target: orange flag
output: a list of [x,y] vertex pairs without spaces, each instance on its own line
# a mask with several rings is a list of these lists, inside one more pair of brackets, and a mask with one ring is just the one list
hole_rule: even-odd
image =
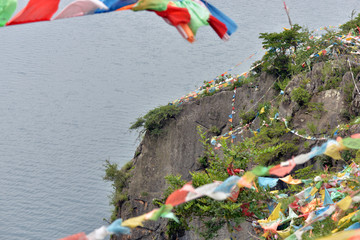
[[88,240],[87,236],[86,235],[84,232],[80,232],[82,233],[78,233],[64,238],[58,240]]

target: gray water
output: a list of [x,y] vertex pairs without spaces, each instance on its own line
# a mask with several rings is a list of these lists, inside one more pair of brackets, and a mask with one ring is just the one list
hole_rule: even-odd
[[[201,28],[197,35],[197,42],[189,45],[175,30],[152,12],[124,12],[95,15],[77,18],[0,28],[0,226],[0,239],[55,239],[83,231],[87,233],[107,223],[102,220],[112,215],[108,197],[112,190],[111,184],[103,181],[105,159],[121,166],[131,159],[138,143],[136,139],[137,134],[128,130],[131,122],[151,109],[180,97],[200,86],[204,80],[208,81],[227,70],[252,54],[259,51],[253,58],[234,69],[233,73],[241,73],[247,70],[252,62],[261,58],[261,42],[258,38],[259,32],[273,32],[289,26],[281,1],[258,0],[254,1],[234,0],[212,0],[213,4],[237,22],[239,29],[228,42],[222,42],[209,26]],[[293,22],[313,29],[330,25],[336,25],[348,21],[352,10],[359,10],[358,0],[287,0]],[[18,12],[28,2],[19,0]],[[62,0],[60,10],[71,0]]]

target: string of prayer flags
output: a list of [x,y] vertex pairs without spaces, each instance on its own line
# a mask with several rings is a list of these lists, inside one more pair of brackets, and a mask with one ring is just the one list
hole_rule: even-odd
[[[230,126],[229,130],[232,131],[234,127],[233,122],[233,116],[235,113],[235,102],[236,92],[236,88],[235,86],[232,98],[231,109],[231,114],[229,116],[229,122],[231,123]],[[233,140],[236,136],[233,134],[231,134],[232,137],[231,142],[233,143],[234,140]]]
[[[172,210],[174,206],[196,199],[200,197],[207,196],[215,200],[222,201],[227,199],[236,202],[238,196],[239,188],[244,187],[255,190],[254,180],[257,177],[260,186],[270,187],[275,186],[279,180],[283,181],[289,184],[299,184],[304,182],[304,180],[294,179],[290,175],[280,178],[267,178],[262,176],[266,175],[283,175],[284,172],[290,172],[296,164],[295,159],[302,159],[298,162],[304,163],[304,156],[309,158],[322,153],[325,153],[328,148],[336,149],[336,151],[340,151],[344,149],[339,143],[340,147],[333,148],[336,142],[341,143],[342,139],[337,138],[338,141],[330,140],[318,147],[313,148],[308,154],[302,154],[301,158],[296,157],[272,167],[257,166],[252,170],[247,172],[242,176],[232,175],[223,182],[217,181],[195,188],[189,183],[170,194],[165,203],[161,208],[152,210],[148,213],[122,221],[122,219],[116,219],[109,227],[102,226],[86,236],[83,232],[61,239],[65,240],[100,240],[111,234],[130,234],[130,228],[142,226],[144,222],[149,220],[156,221],[161,217],[172,219],[178,221]],[[344,181],[349,181],[357,177],[360,170],[357,164],[353,162],[337,175],[332,178],[326,183],[322,177],[318,176],[313,179],[314,184],[295,195],[295,200],[289,204],[288,217],[285,217],[284,213],[281,209],[281,203],[279,203],[266,220],[257,220],[264,231],[264,236],[269,236],[273,233],[288,239],[299,238],[307,231],[312,228],[310,225],[317,221],[321,221],[330,216],[336,220],[341,216],[338,210],[345,211],[349,210],[352,204],[360,201],[360,197],[353,191],[346,191],[340,192],[338,186],[343,187]],[[359,224],[355,224],[360,218],[359,211],[356,211],[342,218],[338,222],[338,228],[333,231],[334,232],[347,228],[350,228],[344,232],[356,233],[351,229],[360,228]],[[302,217],[306,218],[305,225],[298,229],[293,223],[293,219]],[[283,230],[278,226],[290,220],[290,227]],[[336,236],[343,236],[341,235],[332,235],[329,237]],[[298,216],[296,212],[302,213]],[[293,234],[292,229],[296,229]],[[334,203],[337,198],[339,200]]]
[[[243,79],[246,78],[251,71],[262,64],[262,62],[259,63],[255,66],[251,67],[248,71],[241,74],[238,74],[236,77],[231,75],[225,76],[228,72],[233,70],[233,69],[252,57],[258,53],[256,52],[255,52],[244,60],[228,70],[222,74],[216,77],[212,80],[208,82],[205,82],[205,84],[201,86],[197,89],[180,98],[175,100],[168,104],[178,106],[186,102],[188,102],[197,98],[210,92],[219,91],[219,90],[229,86],[231,84],[233,84],[239,82]],[[216,81],[220,81],[221,82],[216,82]]]
[[[181,35],[191,43],[195,41],[195,36],[199,27],[210,25],[219,37],[224,40],[228,40],[231,34],[237,29],[237,25],[229,17],[207,2],[188,0],[177,1],[163,0],[77,0],[67,5],[53,20],[82,16],[97,13],[102,13],[114,11],[120,11],[127,10],[140,11],[144,10],[153,11],[171,25],[172,25],[179,31]],[[30,0],[26,6],[13,17],[11,18],[16,9],[17,4],[17,0],[2,0],[0,4],[0,27],[41,21],[50,21],[57,10],[60,0]]]

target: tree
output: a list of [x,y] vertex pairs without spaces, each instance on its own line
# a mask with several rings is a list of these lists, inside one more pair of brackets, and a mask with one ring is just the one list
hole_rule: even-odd
[[290,29],[286,29],[282,32],[278,33],[260,33],[260,39],[262,39],[263,48],[268,49],[268,53],[264,55],[263,59],[264,65],[264,69],[268,72],[283,80],[291,76],[291,71],[292,56],[296,51],[298,47],[304,40],[308,35],[307,33],[301,31],[302,28],[296,24]]

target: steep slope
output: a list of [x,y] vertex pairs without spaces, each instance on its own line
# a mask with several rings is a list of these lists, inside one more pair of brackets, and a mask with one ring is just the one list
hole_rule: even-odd
[[[118,202],[118,212],[117,216],[126,219],[146,213],[157,207],[153,203],[153,199],[162,199],[164,191],[167,187],[164,177],[170,174],[181,174],[185,180],[191,180],[190,171],[201,171],[201,166],[197,160],[203,153],[203,146],[199,141],[199,136],[197,132],[197,125],[209,130],[214,126],[223,134],[227,132],[230,126],[229,119],[232,109],[232,101],[234,92],[230,90],[223,90],[213,95],[201,98],[181,105],[181,113],[166,122],[162,132],[158,137],[147,132],[139,146],[134,157],[131,161],[132,167],[126,186],[121,192],[127,196],[126,200]],[[290,119],[290,128],[297,130],[303,129],[306,134],[320,137],[326,135],[331,136],[339,124],[348,122],[350,116],[358,116],[360,111],[360,95],[354,87],[353,81],[346,59],[341,59],[328,63],[316,63],[309,73],[296,76],[289,83],[280,97],[279,92],[274,89],[275,78],[263,72],[256,80],[237,89],[235,97],[235,108],[236,114],[233,114],[233,122],[235,126],[240,122],[239,111],[255,110],[259,103],[275,101],[279,103],[278,112],[281,117]],[[167,220],[145,222],[144,227],[135,228],[129,236],[116,237],[112,239],[167,239],[166,232]],[[293,95],[297,88],[304,88],[309,94],[309,102],[306,106],[294,100]],[[235,235],[236,239],[252,239],[251,225],[245,222],[242,226],[242,230]],[[336,86],[328,83],[334,78],[327,72],[329,68],[341,68],[341,78]],[[300,153],[306,149],[301,145],[305,140],[289,132],[283,137],[284,141],[294,138],[298,138],[299,147],[296,153]],[[194,231],[185,231],[178,234],[178,239],[199,239]],[[222,229],[219,234],[221,239],[229,238],[230,236],[226,229]],[[355,57],[352,61],[353,66],[359,65],[360,60]],[[249,137],[253,136],[253,131],[247,131],[242,136]],[[358,88],[360,88],[359,78],[360,74],[356,74],[355,78]],[[261,121],[257,120],[253,123],[255,129],[261,125]],[[201,227],[201,222],[193,221],[192,226]],[[352,133],[359,130],[360,126],[353,126]],[[318,141],[310,141],[310,146],[317,145]],[[284,155],[283,158],[289,157],[293,154],[289,152],[290,156]]]

